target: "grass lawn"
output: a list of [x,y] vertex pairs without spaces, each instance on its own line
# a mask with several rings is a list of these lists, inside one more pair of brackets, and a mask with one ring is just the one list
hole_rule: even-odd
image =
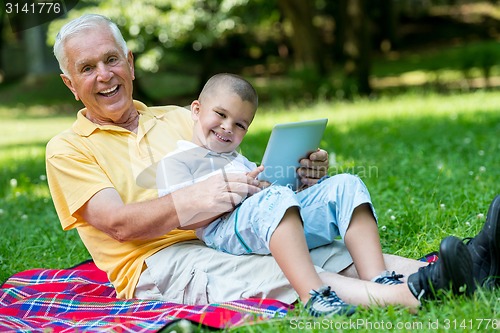
[[[346,172],[358,174],[368,187],[378,214],[383,249],[389,253],[416,258],[437,248],[441,239],[451,234],[461,237],[471,236],[478,232],[484,222],[489,203],[498,191],[500,144],[498,137],[500,130],[500,94],[493,92],[478,92],[458,95],[415,94],[409,93],[398,97],[337,103],[332,102],[286,108],[263,104],[242,146],[242,151],[252,159],[260,162],[272,125],[278,122],[321,117],[329,117],[329,124],[321,146],[330,152],[331,174]],[[47,187],[44,162],[44,147],[49,138],[70,125],[74,117],[39,117],[45,112],[32,105],[28,116],[21,117],[12,108],[0,107],[0,133],[0,214],[0,281],[4,280],[15,272],[35,267],[58,268],[70,267],[90,257],[74,231],[62,232]],[[314,321],[293,312],[286,318],[237,329],[238,332],[276,332],[301,331],[320,332],[328,329],[353,332],[392,331],[399,332],[414,331],[445,332],[447,327],[452,331],[494,331],[500,329],[500,292],[480,291],[471,299],[450,298],[442,302],[425,303],[422,310],[416,316],[399,307],[379,308],[358,311],[353,317]]]

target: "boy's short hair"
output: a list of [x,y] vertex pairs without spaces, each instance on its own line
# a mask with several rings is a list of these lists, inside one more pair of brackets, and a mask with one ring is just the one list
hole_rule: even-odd
[[246,80],[242,77],[238,75],[229,73],[220,73],[213,76],[207,81],[202,90],[200,94],[199,99],[201,100],[207,95],[212,93],[218,89],[221,88],[227,89],[237,94],[243,101],[247,101],[251,103],[256,109],[258,106],[258,96],[256,91],[252,85]]

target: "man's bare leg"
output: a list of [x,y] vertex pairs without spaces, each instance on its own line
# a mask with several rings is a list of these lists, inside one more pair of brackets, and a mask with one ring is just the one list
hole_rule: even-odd
[[[428,266],[428,263],[416,260],[395,255],[387,254],[383,254],[383,256],[386,268],[389,271],[394,271],[405,276],[401,279],[406,282],[406,278],[411,274],[417,272],[420,267]],[[356,269],[354,265],[349,266],[338,274],[347,277],[356,278],[360,278]]]
[[383,285],[369,281],[365,281],[340,275],[340,274],[328,272],[321,272],[320,276],[326,285],[330,285],[337,295],[347,303],[355,305],[368,306],[372,306],[399,305],[406,306],[415,311],[421,303],[416,298],[410,291],[406,283],[395,285]]

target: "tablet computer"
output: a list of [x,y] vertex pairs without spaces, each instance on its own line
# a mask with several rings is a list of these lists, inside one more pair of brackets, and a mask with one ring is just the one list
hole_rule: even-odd
[[300,181],[297,175],[297,168],[300,166],[299,161],[303,158],[307,157],[310,153],[318,149],[328,120],[327,118],[320,119],[279,124],[275,125],[271,133],[263,158],[264,171],[259,174],[258,179],[267,181],[273,184],[277,184],[285,186],[290,186],[295,190],[297,189]]

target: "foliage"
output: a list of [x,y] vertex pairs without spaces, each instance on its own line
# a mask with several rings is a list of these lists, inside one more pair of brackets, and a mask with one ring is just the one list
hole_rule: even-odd
[[[104,14],[118,23],[130,48],[135,53],[137,70],[136,92],[142,98],[161,103],[167,98],[150,91],[146,73],[190,75],[194,83],[185,87],[179,86],[182,95],[197,94],[205,80],[213,73],[225,71],[240,73],[247,76],[273,77],[286,76],[291,79],[296,90],[291,96],[312,100],[319,98],[353,98],[373,90],[377,94],[380,82],[372,77],[379,76],[378,59],[394,60],[407,71],[422,58],[433,56],[433,62],[422,72],[416,73],[408,80],[420,82],[421,75],[440,89],[456,88],[455,84],[448,86],[451,68],[454,81],[465,78],[465,83],[460,82],[460,88],[476,88],[479,76],[489,87],[496,84],[494,78],[498,71],[498,50],[495,33],[498,29],[498,5],[474,1],[454,2],[398,1],[397,7],[394,1],[372,1],[361,7],[371,28],[370,36],[365,39],[371,52],[362,52],[366,70],[354,77],[348,74],[356,62],[347,59],[344,50],[353,43],[340,35],[351,24],[339,18],[345,16],[342,10],[347,1],[330,2],[322,0],[311,2],[311,17],[299,14],[295,24],[289,15],[278,6],[279,0],[155,0],[137,1],[113,0],[81,0],[76,8],[70,11],[68,18],[51,22],[48,33],[49,45],[63,23],[84,13],[94,12]],[[313,49],[304,41],[319,39],[323,46],[314,58],[319,60],[304,64],[303,68],[295,67],[300,51]],[[314,27],[311,38],[297,38],[298,25],[306,25],[310,19]],[[454,46],[456,52],[449,57],[439,55],[444,44]],[[475,47],[478,39],[485,41],[483,48]],[[403,62],[399,59],[403,53],[407,61]],[[432,26],[432,35],[426,31]]]
[[[141,1],[107,0],[102,1],[88,0],[82,0],[84,6],[78,9],[72,10],[67,19],[54,21],[50,26],[48,36],[55,36],[57,32],[64,23],[85,13],[96,13],[104,15],[115,21],[121,29],[130,50],[138,55],[136,63],[139,68],[146,71],[154,72],[158,71],[160,61],[164,55],[166,49],[175,48],[191,47],[196,51],[222,44],[231,34],[247,32],[247,27],[241,19],[242,9],[248,4],[248,0],[212,0],[208,1],[196,0],[155,0]],[[49,39],[49,44],[53,44],[53,37]]]

